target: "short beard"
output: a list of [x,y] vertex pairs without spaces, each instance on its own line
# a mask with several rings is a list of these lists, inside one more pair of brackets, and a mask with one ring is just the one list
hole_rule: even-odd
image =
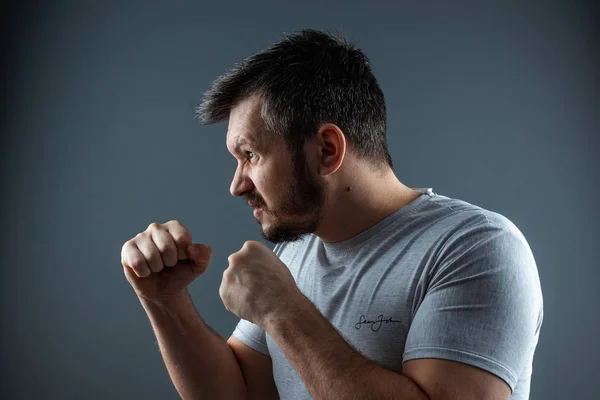
[[[323,183],[312,178],[306,160],[303,149],[301,152],[292,153],[292,157],[294,185],[286,191],[286,197],[283,206],[275,213],[271,214],[276,221],[268,231],[261,229],[261,234],[265,240],[273,243],[292,242],[304,239],[307,236],[317,230],[322,219],[325,200],[325,189]],[[282,219],[286,216],[298,217],[300,221],[288,222]]]

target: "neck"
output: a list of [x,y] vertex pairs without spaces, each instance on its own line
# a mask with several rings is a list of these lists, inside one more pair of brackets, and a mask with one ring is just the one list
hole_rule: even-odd
[[406,186],[399,181],[391,170],[382,175],[374,175],[373,172],[361,173],[355,170],[348,179],[341,178],[337,183],[331,183],[327,204],[324,211],[324,215],[318,230],[313,233],[324,242],[331,243],[343,241],[353,237],[378,223],[399,209],[405,206],[420,196],[420,192]]

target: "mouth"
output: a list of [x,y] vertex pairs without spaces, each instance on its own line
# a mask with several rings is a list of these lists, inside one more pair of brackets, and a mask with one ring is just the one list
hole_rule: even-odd
[[257,203],[251,202],[246,203],[252,208],[253,208],[253,214],[256,216],[262,212],[263,211],[261,206]]
[[249,201],[248,205],[253,208],[256,209],[257,209],[261,208],[259,204],[250,202]]

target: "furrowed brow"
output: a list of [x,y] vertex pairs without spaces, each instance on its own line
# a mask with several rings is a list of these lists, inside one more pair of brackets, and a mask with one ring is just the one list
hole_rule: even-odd
[[254,149],[259,150],[261,146],[259,142],[245,138],[239,138],[234,147],[235,150],[239,150],[240,147],[244,145],[248,145],[250,147]]
[[239,154],[241,153],[240,148],[245,145],[246,145],[250,148],[255,150],[258,151],[258,147],[254,141],[241,137],[236,141],[232,148],[232,153],[235,157],[235,154]]

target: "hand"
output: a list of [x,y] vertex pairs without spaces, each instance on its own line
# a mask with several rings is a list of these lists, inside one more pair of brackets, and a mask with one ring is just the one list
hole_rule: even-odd
[[153,301],[161,301],[181,295],[193,280],[206,271],[212,257],[211,247],[201,244],[192,244],[192,235],[179,221],[170,221],[163,224],[151,223],[147,229],[125,243],[122,248],[121,259],[125,275],[138,296]]
[[241,249],[228,257],[229,267],[224,271],[222,281],[219,291],[220,296],[226,308],[237,316],[252,322],[262,327],[266,319],[276,314],[285,313],[287,308],[294,305],[296,301],[301,301],[303,295],[297,287],[294,279],[286,265],[277,257],[273,251],[258,241],[246,241]]

